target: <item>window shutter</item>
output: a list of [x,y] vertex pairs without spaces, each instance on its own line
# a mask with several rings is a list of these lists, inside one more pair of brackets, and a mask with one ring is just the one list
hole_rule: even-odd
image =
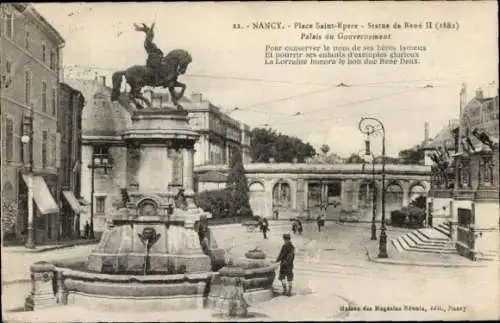
[[55,157],[54,155],[55,161],[55,167],[58,168],[60,167],[60,147],[61,135],[60,133],[56,133],[55,138]]

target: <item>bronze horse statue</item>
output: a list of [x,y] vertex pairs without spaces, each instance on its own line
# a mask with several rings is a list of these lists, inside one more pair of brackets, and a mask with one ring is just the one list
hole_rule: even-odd
[[[135,65],[125,70],[116,72],[112,76],[113,89],[111,95],[111,100],[114,101],[118,100],[120,96],[120,89],[123,77],[130,86],[129,98],[136,104],[137,108],[141,109],[144,107],[137,101],[142,99],[150,108],[151,102],[141,94],[141,89],[145,86],[168,88],[174,104],[178,109],[182,109],[178,101],[184,94],[186,86],[177,80],[178,76],[185,73],[188,66],[192,61],[191,55],[187,51],[180,49],[173,50],[164,56],[162,51],[153,42],[155,24],[154,23],[149,27],[144,24],[141,25],[134,24],[136,30],[144,32],[147,35],[143,46],[148,54],[148,58],[145,66],[139,65]],[[177,87],[181,88],[179,95],[174,91]]]
[[[180,49],[176,49],[167,54],[162,60],[161,65],[161,71],[156,71],[148,66],[140,65],[135,65],[125,70],[116,72],[112,76],[113,90],[112,88],[111,101],[117,101],[120,95],[120,89],[123,77],[130,86],[129,98],[134,102],[138,104],[137,99],[141,100],[150,106],[151,102],[141,94],[141,89],[145,86],[160,87],[168,88],[174,104],[177,108],[182,109],[178,101],[184,94],[186,85],[176,80],[178,76],[185,73],[189,64],[192,60],[190,55],[187,51]],[[176,94],[175,87],[181,88],[180,93]],[[158,78],[158,72],[162,73],[164,77]],[[138,107],[143,108],[139,103]]]

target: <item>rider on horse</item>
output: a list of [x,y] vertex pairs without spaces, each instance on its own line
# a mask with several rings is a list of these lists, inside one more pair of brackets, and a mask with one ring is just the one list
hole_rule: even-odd
[[145,33],[146,37],[144,43],[144,47],[148,55],[147,59],[146,64],[153,72],[154,77],[156,82],[160,82],[163,78],[162,71],[162,60],[164,57],[162,50],[157,47],[155,43],[153,43],[154,34],[154,30],[155,22],[149,27],[142,23],[142,26],[134,24],[136,31],[141,31]]

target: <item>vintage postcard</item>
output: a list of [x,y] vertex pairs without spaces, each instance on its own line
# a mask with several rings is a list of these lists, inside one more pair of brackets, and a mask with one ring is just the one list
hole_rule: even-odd
[[498,2],[492,1],[318,2],[285,2],[1,3],[0,15],[1,208],[2,246],[2,318],[7,322],[269,321],[500,320],[499,203]]

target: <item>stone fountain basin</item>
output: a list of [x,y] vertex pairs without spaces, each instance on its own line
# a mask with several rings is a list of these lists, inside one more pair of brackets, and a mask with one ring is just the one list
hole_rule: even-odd
[[[80,305],[92,310],[105,311],[161,311],[203,308],[213,274],[217,276],[217,272],[192,273],[165,275],[142,275],[108,274],[89,272],[67,268],[57,267],[60,290],[56,291],[60,297],[59,305]],[[76,268],[75,264],[69,266]]]
[[202,295],[206,292],[207,282],[212,278],[213,272],[166,275],[116,275],[96,273],[90,273],[67,269],[62,269],[63,287],[70,293],[77,292],[94,295],[104,295],[116,297],[153,297],[183,295]]

